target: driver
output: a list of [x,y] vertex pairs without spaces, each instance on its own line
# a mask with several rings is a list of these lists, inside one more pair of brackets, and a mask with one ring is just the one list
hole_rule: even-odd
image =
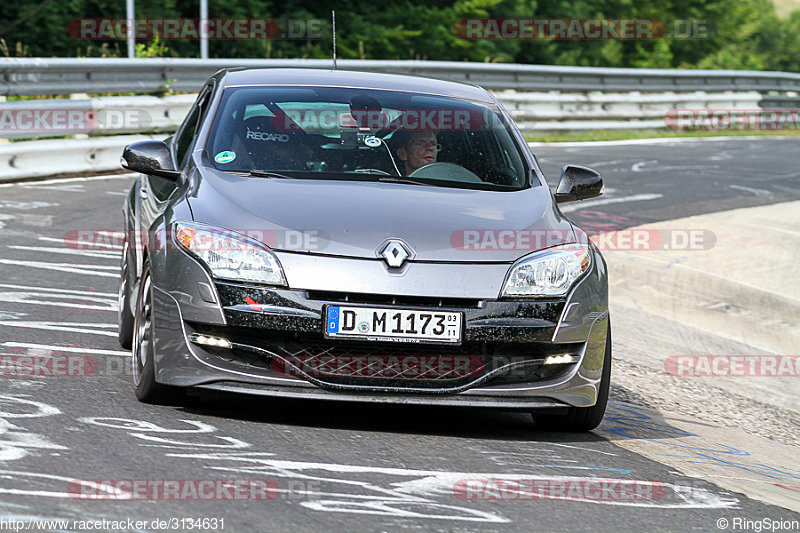
[[404,167],[405,175],[409,175],[420,167],[436,162],[438,153],[438,143],[436,134],[432,131],[411,132],[397,150],[397,155],[400,160],[404,162]]

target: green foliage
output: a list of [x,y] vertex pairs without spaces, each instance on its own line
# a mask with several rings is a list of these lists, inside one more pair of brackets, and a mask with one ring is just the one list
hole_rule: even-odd
[[[330,10],[337,9],[337,49],[339,58],[440,60],[654,68],[708,68],[800,70],[800,10],[781,20],[769,0],[564,0],[408,0],[381,2],[358,0],[209,0],[209,17],[233,19],[256,18],[302,21],[316,20],[318,34],[297,39],[245,40],[213,40],[209,44],[211,58],[327,58],[331,56]],[[69,21],[84,18],[125,18],[125,3],[121,0],[7,0],[0,5],[0,56],[124,57],[127,43],[123,40],[90,41],[71,38],[66,31]],[[454,28],[461,19],[484,18],[581,18],[654,19],[663,21],[670,35],[650,40],[469,40],[460,38]],[[200,0],[136,0],[136,13],[138,18],[198,18]],[[200,46],[197,40],[155,40],[136,43],[136,57],[198,57]],[[685,38],[673,33],[679,22],[689,20],[708,33]]]
[[0,38],[0,57],[26,57],[30,56],[29,47],[27,46],[23,46],[22,42],[17,41],[14,47],[10,47],[4,39]]
[[166,44],[160,40],[159,36],[149,43],[134,43],[135,57],[138,58],[150,58],[165,57],[168,51]]

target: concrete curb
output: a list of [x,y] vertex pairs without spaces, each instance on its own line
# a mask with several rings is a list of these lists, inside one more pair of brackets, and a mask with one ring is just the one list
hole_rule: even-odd
[[800,242],[800,233],[795,230],[800,224],[800,202],[789,202],[696,216],[648,225],[626,231],[694,228],[713,233],[718,240],[708,249],[686,250],[647,250],[605,251],[604,256],[609,266],[611,299],[616,303],[679,322],[763,351],[783,355],[796,355],[800,350],[800,283],[795,275],[796,250]]
[[635,253],[606,252],[604,256],[608,264],[612,283],[610,289],[612,299],[627,306],[647,311],[768,352],[791,355],[798,351],[800,340],[797,319],[800,315],[800,300],[789,296],[774,293],[681,265],[635,257]]

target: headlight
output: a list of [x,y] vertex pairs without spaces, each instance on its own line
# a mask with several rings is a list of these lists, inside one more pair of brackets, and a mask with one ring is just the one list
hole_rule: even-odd
[[175,240],[179,245],[207,265],[214,277],[222,279],[280,285],[286,285],[284,274],[279,261],[265,245],[246,236],[222,229],[191,222],[176,222],[174,226]]
[[584,244],[569,244],[557,246],[535,253],[518,261],[510,270],[500,296],[521,297],[519,296],[562,296],[566,295],[573,283],[591,268],[591,252],[588,246]]

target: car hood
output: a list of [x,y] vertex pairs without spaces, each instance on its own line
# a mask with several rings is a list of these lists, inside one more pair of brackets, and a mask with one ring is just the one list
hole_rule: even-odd
[[545,185],[514,192],[483,191],[392,183],[243,177],[202,167],[188,199],[195,221],[248,234],[260,240],[275,250],[374,259],[390,239],[398,239],[409,249],[412,261],[453,262],[511,262],[533,251],[564,243],[575,242],[572,226],[555,208],[550,191]]

